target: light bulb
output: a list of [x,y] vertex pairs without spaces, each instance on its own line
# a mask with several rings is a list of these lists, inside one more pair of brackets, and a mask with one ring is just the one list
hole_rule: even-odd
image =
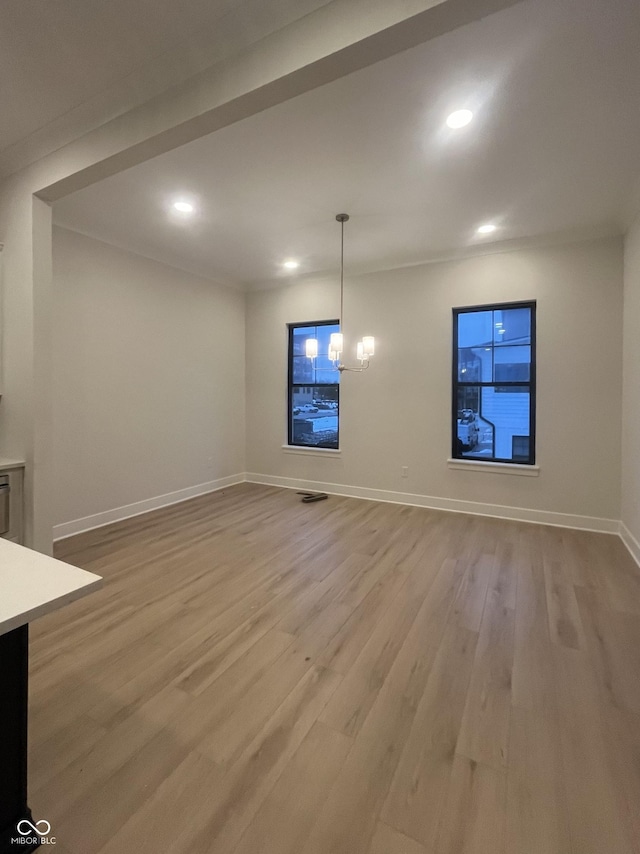
[[467,109],[463,109],[452,112],[447,118],[446,123],[451,129],[457,129],[465,126],[470,123],[473,117],[473,113]]

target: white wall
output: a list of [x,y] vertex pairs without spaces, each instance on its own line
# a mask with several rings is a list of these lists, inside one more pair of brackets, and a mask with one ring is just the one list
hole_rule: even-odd
[[[281,450],[286,438],[286,323],[337,317],[338,279],[255,292],[247,296],[247,469],[255,475],[371,488],[450,500],[477,502],[610,520],[620,519],[622,248],[619,238],[556,247],[522,250],[357,277],[346,276],[344,333],[353,342],[361,334],[375,334],[378,351],[367,374],[343,374],[341,398],[341,457],[298,455]],[[452,307],[536,298],[538,327],[537,450],[540,477],[524,477],[453,470],[446,463],[450,453]],[[401,478],[401,466],[409,467],[409,478]]]
[[54,444],[53,453],[55,488],[54,523],[57,525],[244,472],[244,295],[202,279],[64,229],[54,228],[53,336]]
[[[0,451],[4,456],[25,458],[25,544],[48,554],[52,549],[52,520],[56,486],[52,474],[51,311],[51,234],[50,209],[46,204],[143,161],[276,104],[509,5],[516,0],[477,0],[472,4],[467,2],[416,0],[400,5],[368,0],[334,0],[252,46],[131,111],[105,114],[97,101],[89,103],[87,114],[65,122],[65,137],[74,139],[66,145],[56,132],[38,134],[38,149],[50,152],[9,177],[0,175],[0,242],[4,243],[2,311],[2,400],[0,406]],[[27,139],[28,161],[35,152]],[[87,116],[94,130],[88,131]]]
[[639,442],[640,408],[640,216],[626,234],[624,253],[623,377],[622,440],[622,508],[621,517],[623,524],[636,542],[627,542],[640,562],[640,446]]
[[46,553],[52,549],[51,408],[51,340],[50,317],[51,291],[51,208],[32,194],[33,182],[39,182],[38,169],[13,177],[0,186],[0,239],[4,244],[2,255],[2,294],[0,318],[3,327],[1,361],[0,455],[26,461],[24,488],[24,524],[26,543]]

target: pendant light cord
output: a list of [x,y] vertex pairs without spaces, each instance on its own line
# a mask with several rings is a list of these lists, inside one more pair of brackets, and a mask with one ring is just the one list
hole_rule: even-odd
[[343,290],[344,268],[344,219],[341,222],[341,263],[340,286],[341,293],[340,296],[340,320],[341,332],[343,332]]

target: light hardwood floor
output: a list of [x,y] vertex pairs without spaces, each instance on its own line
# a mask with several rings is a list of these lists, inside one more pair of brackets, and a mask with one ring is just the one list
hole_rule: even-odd
[[640,572],[617,537],[335,497],[305,506],[292,491],[246,484],[63,541],[56,556],[105,576],[104,590],[32,626],[30,721],[30,803],[37,819],[47,818],[65,854],[550,854],[639,854],[640,846]]

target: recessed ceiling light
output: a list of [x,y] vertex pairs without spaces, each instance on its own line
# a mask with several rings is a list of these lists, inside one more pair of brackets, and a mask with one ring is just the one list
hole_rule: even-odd
[[194,207],[191,203],[184,201],[177,201],[173,203],[174,209],[181,213],[191,213],[194,211]]
[[467,109],[463,109],[452,112],[447,118],[446,123],[451,129],[457,129],[465,126],[470,123],[473,117],[473,113]]
[[480,226],[476,231],[480,234],[488,234],[493,232],[496,230],[496,226],[492,224],[487,224]]
[[283,266],[287,269],[297,269],[299,266],[299,262],[298,262],[294,260],[288,260],[283,263]]

